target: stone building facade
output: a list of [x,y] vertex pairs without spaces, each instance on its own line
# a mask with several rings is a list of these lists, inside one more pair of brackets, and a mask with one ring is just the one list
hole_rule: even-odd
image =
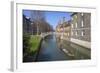
[[56,33],[59,33],[56,35],[58,35],[61,37],[59,38],[67,41],[70,41],[71,33],[71,26],[69,22],[65,21],[65,22],[58,24],[56,28]]
[[29,18],[24,15],[23,16],[23,33],[26,34],[32,34],[32,31],[31,22],[30,18]]
[[91,42],[90,44],[91,40],[91,14],[89,13],[74,13],[70,16],[72,16],[71,25],[71,41],[75,43],[83,46],[89,48],[91,48],[91,44],[90,46]]

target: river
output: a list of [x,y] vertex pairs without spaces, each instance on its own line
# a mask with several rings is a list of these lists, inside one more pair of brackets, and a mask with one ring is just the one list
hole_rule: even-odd
[[37,61],[53,61],[68,60],[81,60],[90,59],[91,57],[91,50],[89,49],[78,45],[64,40],[59,40],[59,37],[58,39],[54,33],[53,35],[51,35],[47,37],[42,41],[40,50],[38,56]]

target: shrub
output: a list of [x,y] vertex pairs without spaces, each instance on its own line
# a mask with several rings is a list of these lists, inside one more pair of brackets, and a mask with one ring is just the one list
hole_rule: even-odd
[[24,34],[23,37],[23,51],[24,55],[25,53],[29,53],[30,47],[30,35],[26,34]]

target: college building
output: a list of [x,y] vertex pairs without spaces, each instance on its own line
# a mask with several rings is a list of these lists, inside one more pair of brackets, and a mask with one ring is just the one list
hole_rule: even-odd
[[65,41],[70,41],[71,33],[71,26],[70,21],[66,21],[65,18],[66,17],[63,17],[61,22],[59,22],[56,28],[56,32],[58,36],[59,34],[60,39],[67,40]]
[[30,18],[25,16],[24,14],[23,17],[23,33],[26,34],[32,34],[32,29],[31,22]]
[[87,48],[91,48],[91,15],[92,14],[88,13],[75,12],[71,14],[71,20],[67,21],[66,21],[64,16],[62,19],[63,20],[59,22],[56,28],[56,32],[59,36],[61,39],[66,40],[79,45]]
[[72,13],[71,18],[72,16],[71,25],[71,42],[75,43],[82,46],[89,48],[91,48],[91,14],[89,13]]

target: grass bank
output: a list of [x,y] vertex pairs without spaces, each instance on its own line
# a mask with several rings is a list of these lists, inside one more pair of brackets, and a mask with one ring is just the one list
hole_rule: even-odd
[[39,44],[40,46],[41,37],[38,35],[31,35],[30,38],[29,43],[30,41],[30,52],[33,53],[38,50]]
[[41,42],[41,37],[38,35],[31,35],[25,34],[23,37],[23,62],[31,62],[35,61],[35,60],[37,56],[37,54],[39,50]]

